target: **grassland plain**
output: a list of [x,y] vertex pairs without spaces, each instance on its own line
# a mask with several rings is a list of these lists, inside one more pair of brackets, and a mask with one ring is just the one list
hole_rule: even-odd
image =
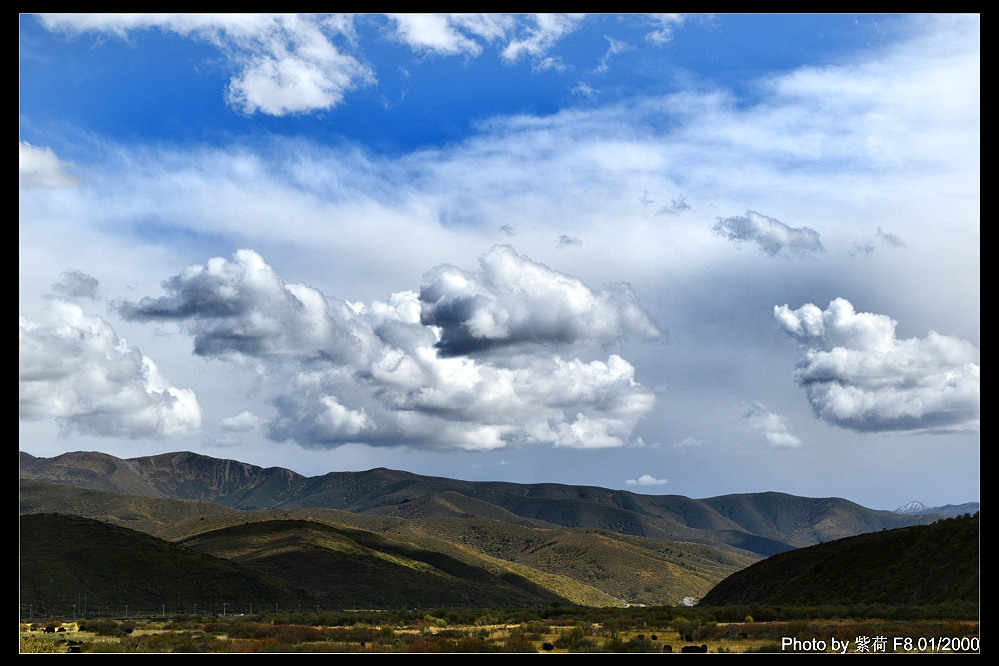
[[[748,608],[704,609],[563,609],[554,606],[546,610],[434,611],[427,613],[317,613],[215,617],[181,615],[170,619],[50,621],[20,624],[20,649],[22,653],[53,652],[113,653],[419,653],[538,652],[671,653],[694,650],[718,653],[799,653],[805,652],[886,653],[959,653],[980,651],[978,620],[916,619],[887,619],[879,617],[823,618],[759,621],[747,616],[736,622],[717,621],[712,617],[742,613]],[[783,609],[783,613],[806,615],[816,609]]]

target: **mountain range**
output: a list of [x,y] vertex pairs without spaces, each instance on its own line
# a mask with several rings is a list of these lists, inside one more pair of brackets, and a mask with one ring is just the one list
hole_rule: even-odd
[[[59,514],[83,520],[58,528],[100,551],[96,523],[139,532],[161,541],[158,552],[196,552],[218,559],[211,567],[236,564],[259,578],[257,604],[306,603],[383,607],[406,602],[501,605],[543,605],[554,602],[592,605],[673,604],[700,598],[725,577],[771,555],[851,536],[932,522],[942,517],[936,514],[909,515],[869,509],[840,498],[808,498],[770,492],[692,499],[675,495],[647,495],[590,486],[463,481],[381,468],[306,477],[284,468],[268,468],[186,452],[124,459],[97,452],[75,452],[44,459],[20,452],[20,513],[22,517],[22,592],[55,604],[45,571],[70,568],[76,551],[48,543],[25,546],[24,518],[55,523]],[[95,579],[82,572],[55,591],[93,586]],[[24,554],[42,547],[54,560],[41,567]],[[130,549],[126,531],[114,537],[124,552]],[[38,541],[45,530],[35,530],[30,538]],[[212,596],[207,589],[186,596]],[[136,586],[119,585],[121,595]]]
[[807,498],[774,492],[728,495],[698,500],[676,495],[648,495],[597,487],[542,483],[471,482],[380,468],[358,472],[332,472],[318,477],[306,477],[280,467],[263,468],[246,463],[187,452],[123,459],[97,452],[73,452],[50,458],[39,458],[20,452],[20,477],[144,497],[198,500],[242,510],[328,508],[359,514],[405,518],[456,517],[481,517],[532,527],[599,528],[622,534],[668,540],[702,543],[761,556],[857,534],[929,522],[941,517],[931,513],[908,515],[869,509],[840,498]]
[[967,503],[956,505],[949,505],[934,507],[929,507],[918,501],[913,500],[895,509],[895,513],[910,515],[931,514],[949,516],[953,517],[962,515],[975,513],[979,511],[980,507],[980,503]]

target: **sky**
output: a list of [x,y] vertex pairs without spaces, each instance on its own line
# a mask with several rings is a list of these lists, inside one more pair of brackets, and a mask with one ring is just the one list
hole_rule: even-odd
[[185,450],[308,475],[383,467],[457,479],[578,484],[692,498],[766,491],[847,499],[874,509],[893,509],[913,499],[935,507],[980,500],[980,15],[505,15],[21,14],[19,23],[19,449],[44,458],[70,451],[99,451],[126,458]]

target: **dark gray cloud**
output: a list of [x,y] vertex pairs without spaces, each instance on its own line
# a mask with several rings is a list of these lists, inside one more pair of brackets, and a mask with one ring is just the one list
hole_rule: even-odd
[[775,307],[774,314],[783,331],[807,346],[795,375],[817,415],[828,422],[857,431],[914,431],[939,432],[980,429],[980,351],[968,342],[930,331],[926,338],[898,339],[895,334],[896,322],[885,315],[856,312],[849,301],[839,298],[831,302],[825,311],[810,303],[792,311],[787,305]]
[[861,243],[860,242],[854,243],[854,248],[851,252],[852,255],[862,254],[866,256],[870,256],[874,254],[878,245],[896,248],[904,248],[906,245],[899,236],[893,233],[884,231],[879,225],[876,232],[875,240],[871,240]]
[[60,281],[56,282],[52,286],[53,291],[59,296],[68,299],[97,299],[99,280],[78,270],[72,270],[62,273]]
[[453,266],[440,266],[430,272],[420,292],[421,320],[425,325],[440,327],[441,338],[438,348],[443,355],[461,355],[535,345],[605,344],[627,336],[655,339],[662,334],[638,304],[633,292],[625,285],[619,285],[599,293],[593,291],[580,280],[555,271],[518,254],[510,246],[497,246],[481,258],[479,271],[469,272]]
[[807,227],[793,228],[775,219],[750,210],[742,217],[718,218],[718,222],[712,227],[715,233],[736,242],[754,242],[770,256],[785,255],[795,255],[823,250],[817,231]]
[[284,355],[321,356],[340,353],[348,337],[335,320],[329,302],[319,291],[305,285],[287,283],[253,250],[241,250],[234,253],[232,262],[221,258],[212,259],[204,266],[193,266],[170,278],[163,285],[169,295],[157,298],[146,297],[135,303],[121,303],[117,309],[125,319],[136,321],[176,321],[186,326],[193,336],[196,354],[204,356],[222,356],[233,353],[257,358],[269,354]]
[[692,208],[686,201],[682,195],[676,199],[673,199],[669,206],[662,206],[657,210],[656,215],[677,215]]
[[900,237],[893,233],[884,231],[880,226],[877,229],[877,236],[884,244],[896,247],[905,247],[905,244]]

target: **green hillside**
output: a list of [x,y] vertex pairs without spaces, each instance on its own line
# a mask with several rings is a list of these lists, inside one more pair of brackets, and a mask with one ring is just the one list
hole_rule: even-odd
[[471,556],[459,557],[389,535],[309,520],[284,519],[251,522],[191,537],[180,542],[187,547],[226,558],[296,583],[312,591],[326,607],[365,608],[440,607],[453,606],[543,606],[568,600],[511,571],[494,572]]
[[407,519],[374,515],[361,515],[325,508],[255,511],[242,511],[209,503],[118,494],[58,484],[21,480],[21,513],[59,512],[87,516],[104,525],[126,527],[250,567],[310,591],[325,606],[385,607],[403,603],[457,605],[547,605],[553,602],[598,606],[619,606],[625,604],[678,604],[686,597],[698,597],[730,573],[750,564],[755,559],[705,545],[630,537],[600,530],[537,528],[497,520],[453,517]]
[[603,530],[526,528],[497,521],[474,519],[435,518],[410,520],[396,528],[407,534],[435,535],[473,551],[571,579],[598,588],[628,603],[649,605],[680,604],[685,597],[699,598],[729,573],[749,565],[754,559],[709,546],[685,542],[673,542],[623,535]]
[[726,578],[705,595],[700,604],[717,606],[752,604],[793,605],[865,604],[912,605],[979,602],[979,514],[941,520],[932,524],[859,535],[776,555],[756,563]]

